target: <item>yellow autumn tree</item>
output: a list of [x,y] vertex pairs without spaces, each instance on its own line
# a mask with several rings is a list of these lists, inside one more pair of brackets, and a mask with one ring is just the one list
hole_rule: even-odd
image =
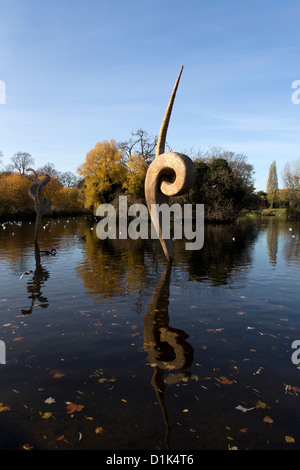
[[123,186],[126,192],[137,195],[142,196],[144,195],[144,183],[146,174],[148,167],[146,160],[141,156],[133,152],[128,158],[127,163],[127,167],[128,171],[127,172],[126,179]]
[[32,201],[28,193],[29,188],[32,183],[31,179],[25,175],[21,175],[18,173],[14,173],[9,175],[2,175],[0,178],[0,200],[1,198],[0,211],[3,213],[8,213],[13,214],[22,213],[26,214],[32,212]]
[[124,160],[124,155],[123,151],[118,149],[115,141],[112,138],[109,142],[105,140],[96,144],[94,148],[87,153],[85,162],[76,170],[84,178],[85,190],[85,207],[88,209],[94,209],[100,204],[106,202],[110,202],[118,191],[121,190],[126,178],[127,169]]

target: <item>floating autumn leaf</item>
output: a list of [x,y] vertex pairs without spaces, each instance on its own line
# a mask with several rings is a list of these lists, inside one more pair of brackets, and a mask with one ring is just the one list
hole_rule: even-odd
[[51,397],[47,398],[44,402],[44,403],[49,404],[55,403],[55,399]]
[[285,437],[285,441],[288,443],[294,443],[295,441],[295,440],[292,436],[286,435]]
[[236,409],[243,412],[247,412],[254,409],[254,407],[248,408],[245,407],[241,405],[239,405],[234,408]]
[[100,434],[104,431],[103,427],[100,426],[96,428],[95,431],[96,434]]
[[46,412],[42,415],[42,419],[50,419],[48,418],[52,417],[52,412]]
[[267,404],[263,402],[258,402],[255,407],[257,409],[261,408],[262,409],[268,408]]
[[240,432],[245,434],[246,433],[248,432],[248,428],[242,428],[238,430],[240,431]]
[[297,396],[297,392],[300,392],[300,388],[299,387],[285,384],[284,383],[285,387],[285,392],[288,393],[286,392],[290,391],[294,392]]
[[263,422],[270,423],[268,424],[273,424],[274,422],[275,421],[271,418],[267,416],[265,416],[263,420]]
[[65,375],[66,374],[59,370],[52,370],[48,373],[55,379],[58,379],[64,377]]
[[222,376],[219,378],[215,378],[215,381],[216,379],[219,383],[224,384],[230,385],[233,384],[233,381],[228,379],[228,378]]
[[0,403],[0,412],[6,411],[10,410],[10,407],[8,406],[4,406],[3,403]]
[[24,444],[23,446],[22,444],[22,449],[27,450],[32,450],[33,448],[34,447],[29,444]]
[[107,380],[107,378],[100,378],[99,380],[98,378],[98,383],[105,383]]
[[83,405],[79,405],[69,402],[65,402],[67,403],[66,410],[67,414],[72,414],[77,411],[78,412],[80,412],[84,407]]

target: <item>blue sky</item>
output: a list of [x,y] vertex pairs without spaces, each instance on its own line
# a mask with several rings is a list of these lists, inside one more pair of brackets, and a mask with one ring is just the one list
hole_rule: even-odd
[[279,180],[285,162],[300,159],[300,106],[292,103],[292,81],[300,79],[300,5],[299,1],[229,0],[138,0],[0,0],[0,79],[6,84],[6,103],[0,105],[0,149],[4,155],[3,162],[6,166],[15,152],[28,151],[35,159],[36,168],[50,161],[61,171],[75,171],[85,159],[86,154],[99,141],[113,139],[123,141],[128,139],[132,131],[141,128],[152,134],[158,134],[164,112],[180,67],[184,68],[169,127],[167,141],[174,151],[187,151],[191,148],[206,150],[214,145],[245,155],[255,169],[255,185],[257,190],[265,190],[270,163],[275,159]]

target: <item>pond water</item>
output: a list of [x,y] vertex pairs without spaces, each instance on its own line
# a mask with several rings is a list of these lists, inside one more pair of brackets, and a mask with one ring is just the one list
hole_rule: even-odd
[[[98,240],[96,233],[96,219],[87,217],[45,219],[37,247],[34,243],[34,221],[12,222],[0,225],[0,340],[6,344],[6,364],[0,364],[0,449],[85,449],[128,450],[277,449],[300,449],[300,369],[292,360],[292,342],[300,339],[299,299],[300,243],[299,221],[273,218],[259,219],[247,218],[228,225],[205,225],[204,247],[198,251],[186,251],[183,239],[173,242],[174,263],[169,269],[157,240]],[[42,250],[56,249],[55,255],[44,254]]]

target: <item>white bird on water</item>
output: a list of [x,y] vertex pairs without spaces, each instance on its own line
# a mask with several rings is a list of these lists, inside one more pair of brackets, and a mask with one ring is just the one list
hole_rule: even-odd
[[24,275],[27,275],[33,272],[31,269],[30,271],[26,271],[21,274],[20,279],[22,279]]

